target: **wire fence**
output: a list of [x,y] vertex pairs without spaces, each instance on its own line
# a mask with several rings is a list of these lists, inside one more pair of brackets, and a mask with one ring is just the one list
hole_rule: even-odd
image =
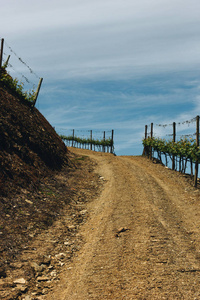
[[18,78],[21,83],[22,81],[24,85],[29,86],[29,89],[35,89],[37,85],[37,83],[40,78],[32,68],[18,55],[6,41],[4,41],[3,59],[2,57],[3,64],[7,64],[7,69],[10,74]]
[[69,130],[61,128],[56,129],[57,132],[68,147],[73,147],[92,150],[94,151],[105,152],[114,153],[114,130],[107,131],[95,130],[85,130],[71,129]]
[[145,136],[143,140],[144,149],[143,151],[143,155],[147,155],[150,159],[158,161],[175,170],[185,174],[186,172],[193,176],[194,176],[194,184],[196,187],[199,175],[200,152],[199,143],[199,115],[194,118],[181,122],[174,122],[170,124],[155,124],[145,125]]
[[[176,124],[176,136],[180,138],[192,137],[196,136],[196,117],[189,120],[178,122],[173,122],[169,124],[156,124],[150,123],[152,124],[144,125],[147,126],[147,137],[150,137],[151,135],[151,129],[152,125],[153,124],[153,134],[154,137],[158,136],[167,139],[169,139],[173,137],[173,129],[174,123]],[[193,130],[193,133],[190,132]]]
[[[27,98],[30,97],[31,101],[35,96],[35,100],[37,100],[37,98],[42,81],[42,77],[41,79],[38,74],[31,68],[27,62],[25,62],[7,42],[0,38],[1,42],[0,54],[0,69],[2,68],[6,69],[6,74],[8,74],[7,78],[3,80],[4,84],[6,84],[10,86],[8,87],[14,86],[17,91],[21,90],[21,94],[28,95]],[[11,77],[13,81],[12,84],[8,81],[9,78],[11,81]],[[39,83],[38,85],[38,81],[39,79]]]

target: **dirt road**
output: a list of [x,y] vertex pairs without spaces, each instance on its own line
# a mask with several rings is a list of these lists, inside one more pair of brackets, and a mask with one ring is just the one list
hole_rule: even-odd
[[96,171],[103,177],[105,182],[103,191],[100,196],[88,205],[89,218],[79,231],[85,243],[69,266],[63,271],[60,282],[45,299],[67,299],[71,300],[102,299],[200,299],[200,193],[189,185],[184,177],[160,165],[155,164],[142,157],[120,157],[83,150],[73,149],[75,153],[89,156],[98,163]]

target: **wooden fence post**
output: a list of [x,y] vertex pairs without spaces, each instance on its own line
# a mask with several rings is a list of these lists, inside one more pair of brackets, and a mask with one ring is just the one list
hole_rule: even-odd
[[5,63],[6,68],[9,62],[10,56],[9,54]]
[[[150,132],[151,136],[150,134],[151,140],[153,137],[153,123],[151,123],[151,134]],[[152,159],[152,146],[150,146],[150,159]]]
[[74,128],[73,130],[73,135],[72,144],[72,148],[74,145]]
[[90,150],[92,150],[92,129],[90,132]]
[[44,78],[40,78],[38,86],[35,94],[35,98],[33,104],[33,108],[35,106],[39,93],[43,79]]
[[[147,138],[147,130],[148,126],[146,124],[145,126],[145,141]],[[142,155],[145,156],[147,154],[146,151],[147,153],[146,148],[145,145],[143,151]]]
[[[173,141],[175,144],[176,140],[176,124],[177,123],[173,122]],[[175,170],[175,157],[173,154],[172,161],[172,170]]]
[[[105,143],[105,130],[103,133],[103,140]],[[103,152],[105,152],[105,145],[103,145]]]
[[110,153],[113,153],[113,146],[114,134],[114,130],[112,130],[111,143],[112,144],[111,147]]
[[[197,116],[196,119],[196,144],[198,148],[199,145],[199,116]],[[198,161],[195,161],[195,171],[194,182],[194,186],[197,187],[198,171]]]
[[145,141],[147,139],[147,135],[148,125],[145,125]]
[[4,40],[2,37],[1,41],[1,45],[0,54],[0,70],[2,66],[3,54],[3,48],[4,44]]

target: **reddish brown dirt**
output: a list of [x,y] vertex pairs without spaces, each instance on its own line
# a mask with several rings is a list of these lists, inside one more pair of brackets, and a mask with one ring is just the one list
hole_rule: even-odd
[[45,201],[43,199],[48,193],[54,183],[54,173],[60,171],[64,165],[66,174],[70,168],[68,162],[66,147],[53,128],[36,108],[31,109],[28,104],[22,101],[2,87],[0,81],[0,211],[1,215],[0,222],[0,277],[5,275],[4,267],[18,255],[22,245],[29,240],[29,234],[35,235],[40,229],[48,227],[56,217],[62,207],[69,201],[70,195],[70,191],[68,187],[68,196],[65,201],[59,202],[55,204],[55,199],[52,197]]
[[10,300],[17,299],[31,300],[50,299],[70,300],[103,299],[200,299],[200,190],[193,188],[188,178],[157,164],[154,164],[144,157],[117,157],[110,154],[93,152],[86,150],[72,149],[68,151],[51,126],[36,109],[31,110],[30,107],[0,87],[0,226],[0,299]]
[[60,281],[49,294],[40,299],[79,299],[83,300],[90,299],[200,299],[200,195],[199,190],[194,189],[183,176],[160,165],[154,164],[145,158],[141,157],[117,157],[107,154],[91,153],[87,151],[73,149],[76,154],[86,154],[97,163],[97,171],[105,180],[104,188],[101,195],[87,205],[89,216],[88,220],[80,229],[79,233],[85,243],[72,261],[67,264],[60,276]]
[[[117,157],[110,154],[92,152],[88,150],[70,149],[70,159],[77,167],[68,178],[63,172],[55,174],[54,179],[64,186],[69,186],[76,192],[70,199],[71,205],[65,206],[55,222],[45,230],[35,236],[24,248],[14,262],[10,262],[6,277],[0,281],[2,299],[23,299],[27,300],[52,299],[84,299],[200,299],[200,293],[200,193],[198,189],[193,188],[187,178],[158,164],[154,164],[144,157]],[[26,281],[21,285],[14,281],[22,277]],[[65,189],[62,198],[66,194]]]
[[[93,172],[95,165],[87,156],[78,156],[72,153],[68,152],[68,161],[71,166],[65,166],[61,171],[52,173],[50,176],[40,180],[39,188],[35,191],[29,192],[23,189],[22,193],[18,193],[17,197],[22,203],[26,203],[27,207],[23,206],[21,211],[17,210],[13,224],[10,222],[11,218],[7,215],[7,222],[0,231],[1,247],[0,288],[0,299],[24,299],[25,295],[30,295],[30,299],[40,299],[41,295],[47,294],[58,280],[63,266],[69,262],[76,254],[83,243],[82,237],[78,233],[80,225],[87,219],[88,213],[85,209],[88,202],[99,194],[103,182],[96,173]],[[25,281],[23,284],[15,283],[20,277]],[[15,221],[17,217],[19,221],[18,227]],[[48,278],[48,280],[40,280],[40,278]]]
[[[20,299],[25,297],[29,299],[38,299],[40,295],[47,294],[59,277],[59,272],[63,265],[75,255],[83,242],[81,238],[77,236],[80,224],[86,220],[88,213],[84,209],[86,202],[96,196],[102,183],[97,174],[93,172],[94,164],[89,158],[76,155],[68,151],[63,142],[52,127],[36,108],[31,108],[29,103],[19,98],[0,83],[0,216],[0,299]],[[48,278],[48,283],[43,278]]]

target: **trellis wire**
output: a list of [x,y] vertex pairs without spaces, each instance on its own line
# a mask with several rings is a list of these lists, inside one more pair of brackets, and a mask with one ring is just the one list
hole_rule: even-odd
[[[1,39],[0,56],[0,71],[8,67],[10,68],[16,73],[20,74],[27,84],[32,84],[32,89],[30,89],[30,87],[28,92],[26,87],[26,92],[24,92],[24,87],[23,89],[24,82],[19,82],[17,78],[13,79],[13,78],[8,72],[4,70],[2,73],[5,76],[2,76],[2,82],[3,80],[5,85],[6,85],[15,92],[26,101],[32,103],[30,104],[32,108],[35,106],[41,86],[43,79],[38,76],[32,69],[22,58],[18,56],[14,50],[3,40],[5,39]],[[36,86],[35,83],[31,82],[31,80],[27,78],[27,76],[20,72],[16,70],[13,66],[9,61],[11,55],[8,55],[7,60],[3,59],[3,54],[7,55],[4,51],[4,43],[8,49],[9,49],[10,53],[14,54],[18,61],[26,67],[30,73],[36,77],[39,81],[36,91],[35,90]],[[4,66],[2,66],[2,62],[4,62]]]
[[[171,162],[171,167],[172,169],[180,172],[185,174],[188,169],[187,164],[189,161],[190,163],[190,174],[195,177],[194,178],[194,185],[197,186],[198,170],[198,168],[199,162],[197,158],[193,162],[192,158],[186,157],[179,155],[171,155],[167,153],[162,152],[157,149],[153,149],[151,145],[150,147],[144,147],[143,154],[143,155],[147,155],[150,159],[156,159],[155,154],[156,151],[157,153],[157,160],[158,160],[162,163],[168,167],[169,166],[169,162]],[[192,134],[186,134],[178,135],[182,138],[183,136],[184,138],[196,136],[196,144],[198,148],[199,146],[199,116],[196,117],[182,122],[175,123],[174,121],[172,124],[156,124],[156,126],[162,127],[164,128],[173,126],[173,134],[168,134],[165,136],[173,137],[173,142],[176,142],[176,135],[177,137],[176,129],[176,125],[183,125],[187,124],[188,126],[196,121],[196,132]],[[151,132],[149,133],[148,131],[149,125],[145,125],[145,140],[150,137],[152,138],[153,136],[153,123],[151,123]],[[165,161],[164,163],[163,161],[163,156]],[[195,173],[194,171],[195,168]]]
[[40,78],[32,69],[27,63],[22,60],[23,59],[19,57],[16,53],[11,47],[11,46],[8,45],[7,42],[4,42],[7,47],[9,48],[10,52],[14,54],[21,63],[27,67],[31,74],[35,75],[35,77],[39,79]]
[[[30,90],[35,90],[37,84],[30,79],[30,77],[31,76],[33,76],[38,79],[40,78],[33,70],[12,48],[5,40],[4,42],[4,46],[6,46],[6,50],[4,51],[3,52],[4,56],[2,59],[4,65],[7,61],[7,64],[8,71],[12,73],[12,71],[16,74],[20,75],[21,79],[21,83],[28,85],[27,88]],[[30,75],[30,76],[28,76],[18,70],[16,66],[17,65],[17,61],[18,62],[24,66],[25,66]],[[11,63],[10,60],[14,58],[15,56],[15,61]],[[9,61],[6,60],[9,58]],[[3,58],[6,57],[7,57],[7,58]]]
[[[58,132],[65,143],[67,147],[73,147],[85,149],[102,152],[107,152],[114,153],[114,130],[109,131],[91,130],[81,130],[75,129],[69,130],[67,131],[71,133],[67,135],[66,136],[67,130],[61,129],[62,128],[55,130]],[[65,135],[59,133],[61,132],[59,131],[64,131]],[[99,136],[100,132],[101,134],[97,140],[97,132]]]

